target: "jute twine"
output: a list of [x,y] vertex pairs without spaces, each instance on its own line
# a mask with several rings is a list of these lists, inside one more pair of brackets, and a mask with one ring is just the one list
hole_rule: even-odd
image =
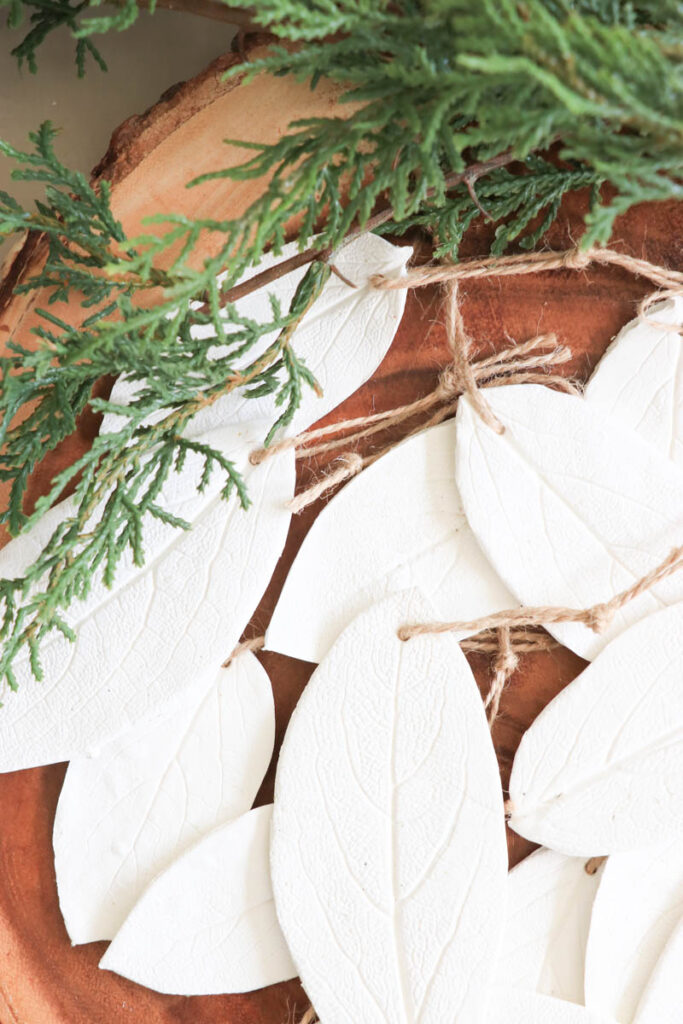
[[317,1024],[318,1018],[316,1013],[312,1006],[309,1006],[308,1010],[306,1011],[304,1015],[300,1020],[299,1024]]
[[221,667],[226,668],[239,656],[247,652],[255,652],[262,649],[265,643],[265,636],[261,635],[250,639],[247,639],[238,644],[233,651],[223,663]]
[[[577,383],[549,371],[573,358],[571,350],[551,334],[537,336],[487,357],[471,359],[471,345],[460,310],[458,286],[460,281],[562,270],[584,270],[593,265],[613,266],[649,280],[658,288],[641,302],[639,309],[642,316],[655,302],[683,294],[683,274],[615,250],[595,247],[584,251],[574,248],[560,252],[546,252],[471,260],[460,263],[415,267],[398,279],[376,275],[371,282],[377,289],[410,289],[438,283],[445,284],[444,318],[452,362],[442,371],[436,389],[416,401],[382,412],[316,428],[252,453],[251,460],[255,465],[284,450],[295,448],[297,460],[327,454],[415,420],[419,423],[401,437],[401,441],[455,414],[458,398],[465,393],[477,413],[490,428],[500,434],[505,429],[487,403],[484,388],[521,383],[542,383],[570,393],[580,392]],[[475,634],[460,643],[464,651],[495,655],[492,679],[485,701],[491,725],[497,719],[503,689],[518,665],[520,654],[549,649],[557,645],[540,626],[558,622],[580,622],[601,633],[621,607],[683,565],[682,548],[676,548],[661,564],[627,590],[587,610],[558,607],[512,609],[468,622],[441,622],[404,626],[399,634],[404,641],[420,634],[464,630]],[[370,464],[401,442],[394,440],[364,456],[352,449],[335,458],[332,469],[288,503],[292,512],[298,513]],[[262,637],[248,643],[262,644]]]
[[[594,248],[584,251],[575,248],[566,251],[473,260],[461,263],[413,268],[400,278],[373,277],[372,284],[379,289],[410,289],[438,283],[445,284],[444,315],[452,362],[441,373],[437,387],[424,397],[397,408],[311,430],[252,453],[251,462],[257,464],[283,450],[295,448],[298,460],[324,454],[428,415],[400,440],[452,416],[460,396],[465,394],[482,420],[499,435],[505,428],[489,407],[481,388],[518,383],[544,383],[574,394],[580,391],[576,383],[549,372],[549,367],[570,361],[572,352],[552,335],[539,336],[488,357],[471,360],[469,341],[458,302],[458,282],[486,277],[518,275],[555,270],[583,270],[594,264],[618,267],[652,282],[658,289],[640,302],[639,314],[643,316],[658,301],[683,294],[683,274],[610,249]],[[459,644],[465,652],[494,655],[492,679],[484,701],[491,727],[496,721],[504,688],[519,664],[519,655],[552,649],[559,645],[541,626],[562,622],[578,622],[601,634],[621,608],[683,566],[683,544],[642,578],[610,599],[586,609],[551,606],[510,609],[469,621],[433,622],[407,625],[398,630],[400,639],[407,642],[416,636],[449,632],[468,632]],[[290,502],[290,511],[297,513],[354,475],[400,442],[394,441],[364,457],[354,450],[340,455],[334,468]],[[239,645],[225,664],[244,651],[261,649],[266,639],[258,636]],[[586,861],[585,872],[594,874],[606,858],[600,856]],[[311,1005],[298,1024],[316,1024],[319,1018]]]
[[[523,383],[541,383],[551,385],[569,393],[579,393],[578,385],[565,377],[548,373],[549,368],[569,361],[573,355],[567,346],[560,345],[553,334],[536,336],[523,343],[511,346],[501,352],[469,362],[462,352],[464,346],[469,350],[469,344],[458,309],[456,289],[450,289],[445,309],[449,319],[447,324],[449,344],[454,354],[454,361],[442,371],[436,389],[416,401],[385,411],[328,425],[287,438],[269,447],[255,450],[249,458],[256,465],[285,450],[295,449],[297,460],[326,454],[386,431],[414,419],[420,419],[419,425],[402,437],[401,441],[453,415],[459,398],[464,392],[471,396],[481,414],[485,416],[487,407],[481,395],[481,388]],[[324,494],[375,461],[399,442],[393,441],[363,457],[354,451],[346,452],[336,460],[336,468],[294,498],[287,506],[297,514]]]
[[[402,277],[388,278],[383,275],[376,275],[371,279],[374,286],[381,289],[409,289],[445,281],[464,280],[495,276],[512,276],[556,270],[583,270],[592,265],[616,266],[634,275],[648,279],[662,292],[679,294],[683,284],[683,273],[607,248],[594,247],[586,250],[575,248],[559,252],[543,251],[522,255],[503,256],[469,260],[454,264],[442,264],[412,268]],[[648,297],[648,302],[654,301],[652,297]]]
[[[576,383],[548,372],[549,367],[569,361],[573,354],[551,335],[539,336],[483,359],[470,359],[470,343],[459,306],[458,285],[460,281],[562,270],[582,271],[592,265],[613,266],[651,281],[657,290],[643,298],[637,312],[644,317],[654,303],[683,294],[683,273],[611,249],[597,247],[469,260],[461,263],[416,267],[397,279],[376,275],[370,282],[378,289],[411,289],[439,283],[447,285],[444,306],[447,335],[453,362],[445,368],[434,391],[416,401],[394,409],[308,431],[252,453],[251,460],[255,465],[283,450],[295,447],[297,459],[325,454],[429,413],[429,418],[404,436],[409,436],[454,414],[459,396],[465,394],[482,420],[499,435],[505,429],[486,401],[482,388],[505,384],[542,383],[573,393],[580,391]],[[610,599],[586,609],[553,606],[514,608],[469,621],[434,622],[406,625],[399,630],[400,640],[408,641],[416,636],[449,632],[469,632],[459,645],[466,652],[494,655],[493,675],[485,701],[491,727],[497,719],[504,687],[518,666],[520,654],[553,649],[559,645],[541,626],[561,622],[580,622],[597,633],[604,632],[620,609],[659,582],[683,568],[683,544],[643,577]],[[341,455],[335,468],[289,503],[293,512],[301,511],[332,488],[348,479],[400,442],[395,441],[365,457],[353,451]],[[606,858],[596,857],[586,861],[585,872],[594,875]],[[255,650],[265,642],[261,636],[237,647],[233,657],[243,649]],[[316,1024],[319,1018],[311,1005],[298,1024]]]
[[584,609],[577,609],[561,606],[524,607],[505,610],[470,621],[433,622],[402,626],[398,631],[399,639],[406,641],[420,635],[459,631],[478,632],[485,629],[501,630],[513,626],[519,627],[568,622],[583,624],[598,634],[603,632],[611,623],[618,611],[659,582],[683,568],[683,545],[674,548],[662,562],[628,588],[615,595],[609,600]]

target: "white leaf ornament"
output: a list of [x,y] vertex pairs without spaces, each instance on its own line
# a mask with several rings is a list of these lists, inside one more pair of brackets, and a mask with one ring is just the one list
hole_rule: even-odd
[[491,1011],[488,1020],[489,1024],[618,1024],[615,1020],[597,1012],[572,1003],[520,989],[496,987],[493,991]]
[[683,971],[681,967],[683,963],[683,920],[681,920],[673,933],[656,965],[637,1008],[633,1024],[680,1024],[683,1001]]
[[99,965],[156,991],[180,995],[200,995],[250,991],[294,977],[296,972],[279,927],[273,902],[268,859],[272,804],[249,811],[235,820],[217,828],[179,858],[151,883],[124,923]]
[[683,917],[683,836],[678,836],[664,845],[613,855],[607,862],[594,906],[586,955],[585,990],[586,1004],[614,1016],[624,1024],[632,1024],[641,997],[657,962],[678,923]]
[[246,812],[252,805],[272,756],[275,727],[274,703],[269,678],[254,655],[246,651],[225,668],[199,681],[155,718],[148,719],[106,745],[96,758],[78,758],[70,763],[59,800],[54,829],[55,864],[60,905],[67,929],[73,944],[112,938],[152,878],[213,828]]
[[501,985],[526,989],[578,1004],[584,1003],[584,966],[592,907],[600,878],[600,871],[590,874],[586,870],[586,859],[569,857],[544,848],[531,854],[510,872],[508,880],[508,913],[503,935],[497,980]]
[[[159,709],[162,703],[184,690],[205,671],[221,663],[232,651],[269,581],[286,539],[290,516],[285,506],[294,490],[294,458],[290,450],[268,460],[259,467],[244,467],[252,506],[245,512],[233,496],[228,503],[219,497],[219,474],[203,496],[195,492],[200,467],[190,458],[181,475],[168,481],[178,498],[168,503],[173,511],[192,523],[192,529],[185,533],[154,520],[146,524],[146,565],[140,570],[129,560],[120,566],[111,591],[96,581],[86,601],[72,603],[66,616],[77,633],[75,644],[56,634],[43,643],[44,682],[36,683],[31,674],[27,655],[16,660],[18,692],[5,701],[0,732],[0,771],[9,771],[69,759],[85,753]],[[41,544],[34,534],[18,537],[0,552],[0,575],[14,575]],[[232,439],[237,450],[243,450],[242,438]],[[62,509],[54,509],[53,516],[66,514]],[[35,533],[45,528],[41,520]]]
[[[402,275],[413,250],[408,246],[396,246],[368,232],[341,248],[334,258],[334,264],[355,287],[332,275],[292,336],[292,348],[315,377],[323,392],[321,397],[308,387],[303,388],[301,403],[285,433],[292,437],[332,410],[370,378],[388,351],[404,311],[407,293],[405,289],[381,290],[372,287],[369,280],[375,273],[394,278]],[[190,438],[224,425],[264,420],[265,426],[259,439],[261,443],[279,413],[272,395],[249,399],[237,392],[223,397],[194,416],[185,432]],[[288,309],[297,287],[308,267],[301,267],[243,298],[235,304],[241,316],[263,323],[273,320],[269,294],[278,299],[284,312]],[[284,247],[280,255],[267,254],[244,275],[244,281],[299,252],[295,242]],[[112,390],[111,401],[126,405],[143,385],[120,378]],[[263,337],[243,358],[244,365],[249,364],[276,339],[275,332]],[[116,431],[121,425],[115,414],[106,414],[100,432]],[[193,333],[199,337],[213,336],[213,326],[195,326]],[[226,334],[235,329],[226,321]],[[222,350],[217,344],[215,351],[218,356]]]
[[349,482],[321,512],[308,533],[289,574],[266,636],[266,648],[318,663],[339,634],[356,615],[389,594],[417,585],[440,616],[467,620],[508,607],[515,601],[487,562],[465,518],[453,475],[454,421],[430,428],[402,443]]
[[[580,609],[605,601],[635,583],[660,564],[683,539],[683,473],[638,436],[582,398],[558,393],[539,385],[515,385],[489,389],[485,398],[506,429],[500,436],[482,421],[466,398],[458,404],[456,477],[469,523],[499,575],[526,606],[563,606]],[[599,635],[580,623],[548,625],[551,632],[564,644],[590,660],[627,626],[653,611],[683,599],[683,574],[678,573],[656,584],[618,612],[609,628]]]
[[511,827],[523,836],[570,855],[597,856],[662,843],[683,832],[683,689],[680,670],[683,659],[683,603],[645,618],[612,641],[591,665],[544,709],[524,735],[514,760],[510,783]]
[[494,968],[505,905],[507,853],[501,818],[501,794],[497,766],[478,691],[466,661],[453,636],[421,637],[403,644],[396,636],[396,625],[434,615],[428,604],[414,592],[395,596],[357,617],[344,631],[312,677],[291,719],[278,764],[271,859],[277,914],[306,991],[325,1024],[418,1024],[443,1024],[444,1020],[473,1024],[485,1021],[488,982]]
[[683,466],[683,339],[680,334],[683,323],[683,297],[679,296],[653,306],[642,316],[632,321],[623,328],[598,364],[586,388],[585,399],[601,407],[677,463]]

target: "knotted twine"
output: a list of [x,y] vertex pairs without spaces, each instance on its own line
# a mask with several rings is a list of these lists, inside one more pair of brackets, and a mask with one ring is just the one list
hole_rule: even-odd
[[[447,285],[444,306],[447,337],[453,361],[442,372],[435,390],[414,402],[390,410],[308,431],[251,454],[254,465],[285,449],[295,448],[297,460],[325,454],[429,413],[429,418],[410,431],[401,441],[453,415],[459,397],[465,393],[477,413],[497,434],[505,430],[487,403],[481,388],[522,383],[541,383],[578,394],[577,383],[549,372],[549,367],[570,361],[572,354],[568,346],[558,345],[555,335],[541,335],[488,357],[472,360],[470,356],[471,343],[466,332],[458,300],[459,281],[561,270],[586,270],[591,264],[618,267],[652,282],[658,289],[644,298],[638,307],[641,316],[657,301],[683,294],[683,273],[610,249],[596,247],[479,259],[413,268],[397,279],[375,274],[370,283],[377,289],[411,289],[439,283]],[[628,589],[589,609],[554,607],[509,610],[468,622],[428,623],[403,627],[399,634],[404,641],[418,634],[468,630],[476,634],[460,642],[464,650],[494,653],[493,678],[485,700],[491,726],[497,718],[503,689],[518,665],[519,654],[558,646],[539,626],[562,621],[580,622],[601,633],[620,609],[659,580],[683,567],[683,548],[676,548],[662,563]],[[289,502],[290,511],[298,513],[331,489],[351,478],[400,442],[394,441],[364,457],[352,450],[338,457],[335,468]]]
[[[515,383],[545,383],[576,394],[577,385],[563,377],[546,373],[549,365],[568,361],[573,355],[567,347],[557,345],[554,336],[540,336],[488,358],[472,361],[469,357],[470,344],[459,307],[457,284],[460,280],[533,273],[558,269],[584,270],[592,264],[617,266],[651,281],[658,289],[643,299],[637,312],[643,317],[655,302],[683,294],[683,274],[613,250],[594,247],[584,251],[576,248],[561,252],[541,252],[528,255],[472,260],[461,263],[414,268],[398,279],[376,275],[371,282],[378,289],[410,289],[436,283],[448,283],[445,305],[447,335],[453,363],[442,372],[436,389],[422,398],[389,411],[342,422],[303,433],[251,454],[253,465],[280,451],[295,447],[298,460],[325,453],[400,424],[429,411],[433,415],[406,436],[441,422],[455,412],[458,397],[465,393],[481,418],[499,435],[505,429],[482,396],[481,387]],[[673,549],[666,559],[630,587],[586,610],[562,607],[514,608],[470,621],[437,622],[409,625],[398,630],[400,639],[406,641],[418,635],[456,631],[474,633],[459,642],[464,651],[495,654],[493,677],[485,702],[491,727],[497,718],[504,687],[517,667],[520,653],[551,649],[559,644],[540,627],[544,623],[579,622],[599,633],[607,628],[619,610],[661,580],[683,568],[683,545]],[[296,514],[333,487],[356,474],[399,442],[394,442],[366,457],[350,451],[338,459],[339,467],[296,497],[289,506]],[[261,648],[266,638],[258,637],[239,645],[233,654]],[[318,1016],[310,1005],[298,1024],[316,1024]],[[586,873],[594,874],[606,858],[597,856],[586,863]],[[350,430],[341,438],[326,441],[321,439]]]
[[645,260],[606,248],[592,247],[585,250],[576,247],[565,251],[542,251],[529,254],[492,257],[468,260],[455,264],[439,264],[413,268],[401,277],[389,278],[383,275],[375,275],[372,279],[373,286],[383,290],[408,289],[446,281],[473,279],[494,276],[514,276],[560,269],[583,270],[594,264],[621,268],[636,276],[641,276],[651,281],[659,291],[643,300],[649,305],[661,298],[680,293],[683,288],[683,273],[651,263]]

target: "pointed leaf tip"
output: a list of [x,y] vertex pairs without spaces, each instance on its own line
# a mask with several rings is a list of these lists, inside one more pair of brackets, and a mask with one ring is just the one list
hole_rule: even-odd
[[343,632],[309,682],[288,728],[278,764],[271,859],[278,916],[307,993],[325,1024],[353,1021],[419,1020],[427,1024],[456,1019],[478,1021],[483,1012],[504,916],[507,858],[498,768],[479,693],[465,658],[452,636],[421,637],[405,645],[395,633],[402,620],[433,616],[433,610],[414,592],[395,596],[359,615]]

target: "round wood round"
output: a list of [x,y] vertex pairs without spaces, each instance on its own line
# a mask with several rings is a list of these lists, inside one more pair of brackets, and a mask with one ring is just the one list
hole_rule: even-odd
[[[57,765],[0,776],[0,1024],[248,1024],[282,1024],[300,1019],[308,1000],[296,981],[249,994],[205,997],[162,996],[98,968],[104,943],[71,948],[57,901],[51,838],[53,817],[66,766]],[[226,137],[257,141],[275,140],[294,118],[349,110],[335,105],[339,89],[323,82],[315,92],[290,80],[260,78],[247,85],[237,78],[224,82],[222,72],[238,58],[228,54],[192,81],[169,90],[155,107],[120,126],[94,176],[113,182],[113,207],[129,235],[140,231],[142,218],[150,212],[171,211],[197,216],[235,217],[254,199],[260,183],[214,183],[187,190],[184,182],[202,172],[239,161],[244,152],[216,141]],[[540,332],[554,331],[576,354],[564,371],[585,380],[615,332],[634,315],[637,302],[650,289],[647,283],[618,270],[598,268],[587,271],[557,271],[526,277],[481,280],[466,284],[463,311],[477,351],[487,352]],[[410,293],[401,326],[391,350],[373,378],[327,418],[332,421],[396,406],[430,391],[449,356],[440,316],[440,289],[433,287]],[[494,734],[504,787],[520,735],[549,700],[582,669],[582,660],[560,647],[550,652],[524,656],[506,691]],[[654,262],[674,266],[681,213],[671,203],[636,208],[616,224],[615,246]],[[31,237],[9,259],[0,289],[0,339],[15,338],[29,344],[39,298],[13,297],[12,290],[43,259],[43,241]],[[277,709],[277,747],[292,710],[315,666],[266,652],[260,656],[272,679]],[[326,497],[293,519],[284,555],[247,633],[259,635],[266,627],[291,562]],[[36,498],[56,469],[77,457],[98,430],[98,417],[83,415],[78,432],[47,459],[32,480],[31,495]],[[570,196],[545,242],[551,249],[567,248],[578,235],[586,196]],[[492,229],[486,224],[468,235],[465,256],[485,254]],[[483,693],[488,686],[492,664],[486,656],[469,658]],[[299,487],[305,487],[325,466],[321,457],[314,464],[299,462]],[[511,864],[528,853],[531,845],[509,833]],[[272,800],[275,757],[256,803]],[[54,311],[76,323],[81,312],[76,299]],[[429,245],[420,236],[411,236],[418,262],[430,257]],[[252,52],[268,41],[256,36],[248,42]]]

